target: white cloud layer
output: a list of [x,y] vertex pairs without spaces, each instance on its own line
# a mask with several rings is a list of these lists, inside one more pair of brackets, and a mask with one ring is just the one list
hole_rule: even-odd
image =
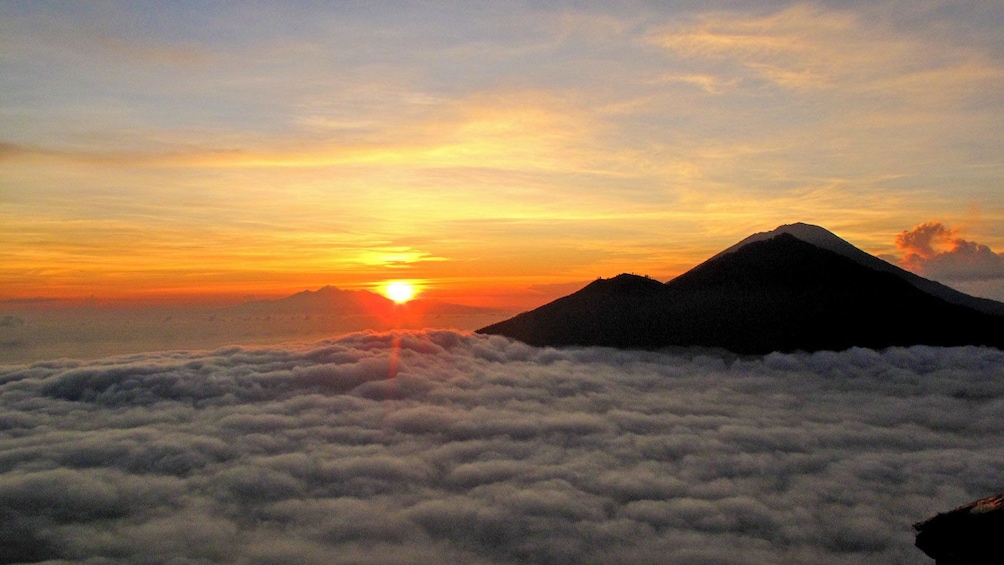
[[606,350],[534,348],[502,338],[434,331],[391,334],[362,333],[295,349],[226,348],[210,353],[169,352],[82,362],[62,360],[0,369],[0,562],[96,563],[570,563],[781,564],[917,563],[925,559],[913,545],[912,522],[1001,489],[1004,447],[1004,352],[977,348],[916,348],[770,356],[753,360]]

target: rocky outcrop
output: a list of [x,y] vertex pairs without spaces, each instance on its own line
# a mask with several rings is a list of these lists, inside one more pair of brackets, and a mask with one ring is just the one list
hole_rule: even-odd
[[913,525],[918,532],[915,545],[935,560],[937,565],[999,565],[1004,562],[1004,545],[1000,542],[1004,536],[1004,493],[975,501],[945,513],[940,513],[930,519]]

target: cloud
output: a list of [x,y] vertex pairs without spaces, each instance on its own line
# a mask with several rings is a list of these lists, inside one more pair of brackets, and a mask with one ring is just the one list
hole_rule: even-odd
[[1004,254],[997,254],[988,246],[957,237],[959,230],[945,226],[939,222],[925,222],[898,234],[895,241],[897,248],[904,253],[900,263],[905,268],[931,278],[958,281],[979,281],[1004,279]]
[[685,24],[671,26],[653,35],[650,41],[684,57],[735,62],[749,73],[749,78],[796,91],[818,91],[824,89],[837,89],[872,94],[884,90],[900,91],[913,97],[933,95],[922,90],[934,82],[955,93],[974,81],[992,80],[1001,73],[988,59],[961,48],[942,51],[932,48],[929,38],[919,41],[896,31],[896,25],[888,25],[888,15],[879,11],[828,10],[809,5],[794,5],[767,15],[753,15],[736,12],[708,12]]
[[677,82],[695,86],[710,94],[722,94],[726,89],[736,85],[736,81],[725,81],[713,75],[707,74],[692,74],[670,73],[663,76],[661,80],[668,83]]
[[1004,352],[980,348],[860,350],[736,359],[585,348],[561,350],[536,348],[495,336],[431,331],[353,334],[303,347],[262,349],[231,347],[207,353],[167,352],[82,362],[63,359],[0,369],[0,562],[141,562],[158,561],[344,563],[617,563],[907,563],[922,558],[913,545],[912,522],[998,489],[1004,436]]
[[449,261],[446,258],[434,256],[429,253],[416,250],[406,246],[398,246],[396,247],[387,247],[369,250],[360,252],[356,260],[362,264],[384,266],[394,268],[405,268],[415,263],[431,261]]

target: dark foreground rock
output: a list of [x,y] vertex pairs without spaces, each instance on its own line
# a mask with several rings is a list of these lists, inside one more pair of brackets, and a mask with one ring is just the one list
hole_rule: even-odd
[[915,545],[936,561],[936,565],[1000,565],[1004,560],[1004,493],[981,499],[945,513],[940,513],[929,519],[913,526],[918,531]]

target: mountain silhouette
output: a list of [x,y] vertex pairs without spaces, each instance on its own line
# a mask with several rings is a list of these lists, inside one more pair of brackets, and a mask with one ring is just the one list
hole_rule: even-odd
[[865,253],[820,227],[795,223],[764,234],[755,234],[667,283],[629,274],[595,281],[574,294],[476,331],[480,333],[504,335],[533,345],[546,346],[590,345],[629,348],[701,347],[722,348],[739,354],[763,354],[775,351],[841,350],[856,346],[872,348],[917,345],[1004,345],[1004,318],[949,300],[929,291],[902,270]]
[[365,329],[385,330],[395,328],[447,327],[472,328],[507,314],[501,310],[456,304],[430,299],[414,299],[402,304],[398,304],[379,294],[364,290],[344,290],[329,285],[315,290],[305,290],[280,299],[250,301],[234,307],[230,310],[238,314],[254,316],[268,316],[274,320],[286,317],[309,317],[322,329],[326,319],[333,331],[357,331]]
[[919,289],[944,300],[950,303],[969,307],[985,313],[1004,316],[1004,303],[984,298],[968,295],[937,282],[919,276],[887,262],[861,250],[822,227],[804,223],[795,223],[781,226],[772,231],[753,234],[731,247],[721,252],[713,258],[735,251],[749,243],[766,240],[782,233],[787,233],[816,246],[833,251],[862,265],[880,271],[894,274]]
[[361,290],[345,290],[330,286],[325,286],[315,290],[305,290],[283,298],[272,300],[258,300],[238,305],[237,309],[255,313],[281,315],[322,314],[364,316],[375,316],[394,307],[393,301],[373,292]]

